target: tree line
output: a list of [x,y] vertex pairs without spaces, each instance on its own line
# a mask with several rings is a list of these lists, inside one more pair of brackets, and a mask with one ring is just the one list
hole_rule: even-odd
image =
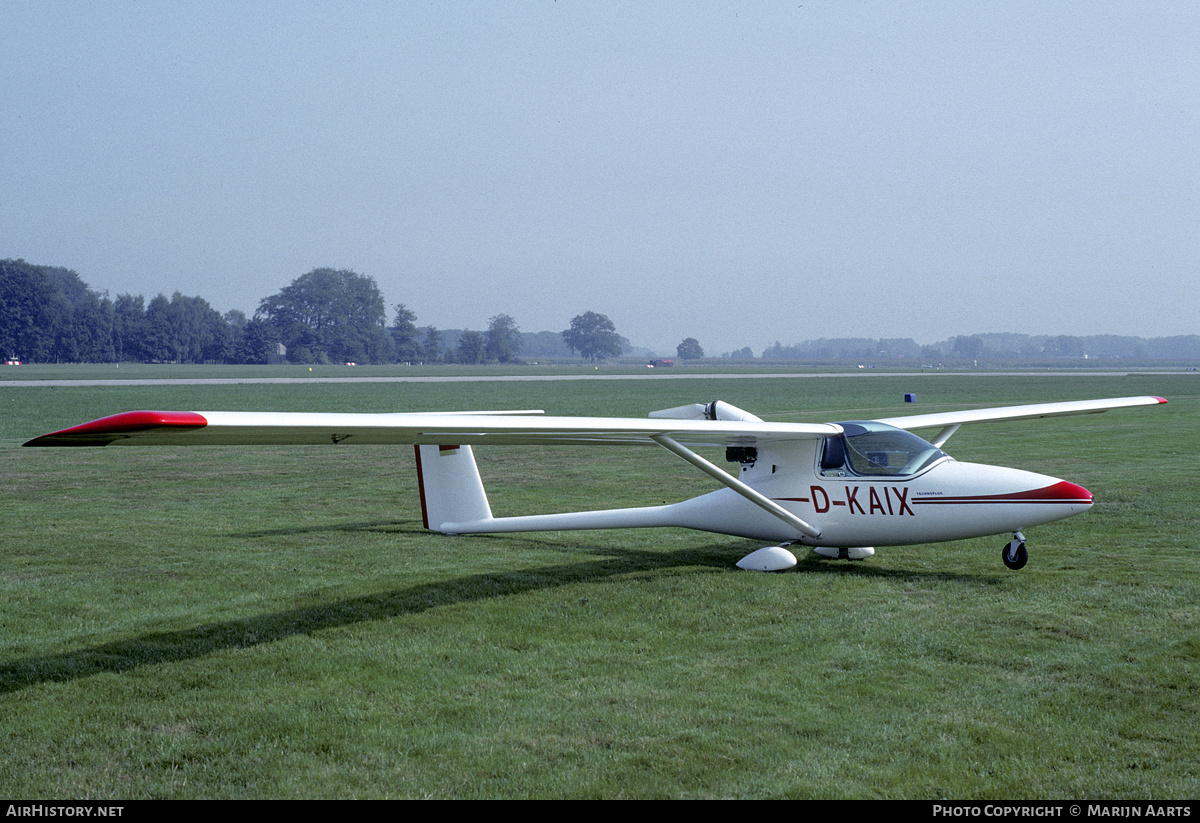
[[[513,363],[523,356],[580,356],[592,361],[620,356],[630,345],[605,315],[589,311],[576,316],[563,332],[524,333],[509,314],[493,315],[486,330],[445,330],[419,325],[416,315],[402,303],[392,306],[390,324],[385,301],[374,279],[345,270],[314,269],[260,302],[252,317],[235,309],[222,315],[200,296],[158,295],[147,302],[142,295],[120,294],[115,299],[91,289],[73,270],[0,259],[0,355],[29,362],[294,363]],[[934,364],[942,360],[1000,360],[1029,361],[1057,359],[1200,360],[1200,335],[1148,338],[1113,335],[1074,336],[993,333],[956,336],[936,344],[920,345],[909,338],[824,338],[787,345],[776,342],[761,353],[761,361],[903,360]],[[676,349],[677,358],[694,361],[706,356],[697,339],[688,337]],[[733,360],[759,360],[749,347],[720,355]]]
[[[1140,361],[1200,360],[1200,336],[1188,335],[1154,338],[1114,335],[1033,335],[1017,333],[987,333],[955,336],[937,343],[921,345],[909,338],[823,338],[805,341],[786,346],[778,342],[763,351],[761,358],[766,361],[857,360],[905,360],[933,364],[941,360],[974,361],[1102,360],[1117,359]],[[736,359],[753,359],[751,350],[747,348],[721,356]]]
[[491,318],[485,331],[455,330],[444,334],[431,325],[418,326],[416,315],[402,303],[394,306],[390,325],[384,299],[374,279],[351,271],[320,268],[301,276],[275,294],[262,299],[253,317],[235,309],[220,315],[203,297],[159,294],[147,303],[142,295],[119,294],[115,300],[90,288],[73,270],[29,264],[23,260],[0,260],[0,352],[8,359],[41,362],[273,363],[516,363],[527,342],[542,349],[560,346],[590,360],[619,356],[628,343],[605,316],[590,311],[575,317],[563,333],[523,334],[512,317],[502,313]]

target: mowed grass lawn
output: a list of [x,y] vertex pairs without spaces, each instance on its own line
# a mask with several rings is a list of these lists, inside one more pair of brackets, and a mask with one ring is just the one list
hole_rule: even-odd
[[[1200,568],[1196,514],[1200,485],[1200,379],[1195,375],[990,377],[932,374],[913,377],[495,383],[0,388],[0,587],[0,796],[40,798],[643,797],[1194,798],[1200,788]],[[946,446],[957,458],[1033,469],[1077,481],[1095,493],[1096,507],[1080,517],[1028,530],[1030,564],[1014,573],[999,562],[1005,537],[883,549],[865,562],[828,561],[804,552],[795,572],[773,575],[737,571],[733,563],[760,543],[682,530],[579,532],[449,538],[422,530],[411,448],[21,449],[24,439],[106,414],[138,408],[392,411],[481,408],[543,408],[553,414],[643,415],[656,409],[719,397],[771,420],[826,421],[969,407],[1138,394],[1166,395],[1169,405],[1063,419],[965,427]],[[661,449],[476,449],[497,515],[668,502],[713,489],[713,482]]]

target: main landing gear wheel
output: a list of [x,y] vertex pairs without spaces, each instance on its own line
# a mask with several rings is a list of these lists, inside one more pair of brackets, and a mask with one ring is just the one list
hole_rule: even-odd
[[1014,532],[1012,540],[1003,547],[1002,554],[1002,559],[1006,567],[1012,570],[1018,570],[1024,567],[1028,560],[1028,555],[1023,535],[1019,532]]

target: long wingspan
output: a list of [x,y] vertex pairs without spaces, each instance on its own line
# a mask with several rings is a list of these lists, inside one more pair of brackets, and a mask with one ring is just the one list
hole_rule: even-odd
[[[743,420],[708,420],[655,418],[544,417],[537,412],[372,413],[335,413],[138,411],[113,415],[32,439],[24,446],[195,445],[448,444],[520,445],[625,443],[654,445],[660,436],[693,446],[760,446],[766,443],[820,438],[842,432],[837,424],[773,423]],[[904,429],[943,427],[942,433],[933,442],[939,446],[962,424],[1095,413],[1117,408],[1167,403],[1162,397],[1146,396],[943,412],[879,419],[884,423]]]
[[622,443],[656,445],[655,437],[665,437],[691,445],[755,446],[770,442],[813,439],[841,433],[841,427],[831,424],[770,423],[744,421],[532,416],[524,414],[466,413],[394,413],[390,414],[140,411],[117,414],[29,440],[24,446],[192,445],[444,444],[548,445]]

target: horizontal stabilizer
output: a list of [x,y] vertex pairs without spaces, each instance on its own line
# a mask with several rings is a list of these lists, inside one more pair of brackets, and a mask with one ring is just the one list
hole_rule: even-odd
[[723,401],[713,401],[707,404],[696,403],[653,412],[647,415],[651,418],[662,419],[686,419],[724,421],[763,422],[761,418],[751,413]]
[[651,418],[662,419],[691,419],[700,420],[707,419],[705,414],[706,404],[695,403],[652,412],[647,415]]

